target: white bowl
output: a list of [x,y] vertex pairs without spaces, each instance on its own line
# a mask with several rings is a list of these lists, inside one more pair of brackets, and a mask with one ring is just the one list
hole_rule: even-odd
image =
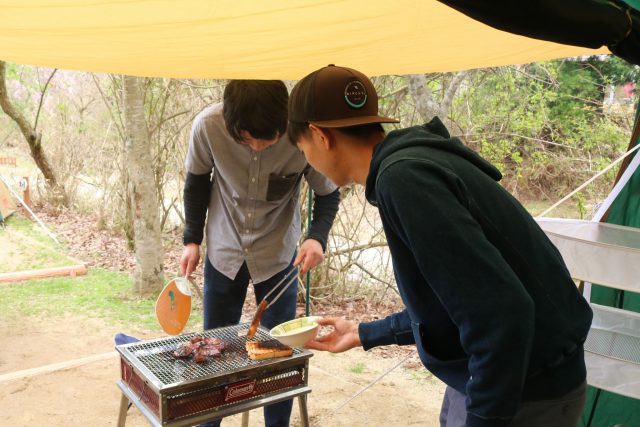
[[301,347],[308,341],[314,338],[317,334],[319,327],[317,321],[321,316],[310,316],[293,319],[278,325],[270,330],[270,335],[282,343],[291,347]]

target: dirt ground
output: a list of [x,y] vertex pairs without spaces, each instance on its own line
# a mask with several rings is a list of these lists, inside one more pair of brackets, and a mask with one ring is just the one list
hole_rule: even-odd
[[[59,318],[0,318],[0,330],[5,332],[3,347],[0,356],[0,426],[116,426],[121,393],[116,385],[119,375],[119,358],[114,350],[113,337],[119,331],[117,327],[105,326],[101,320],[69,315]],[[372,385],[374,381],[405,357],[382,357],[378,354],[354,350],[350,352],[336,355],[316,351],[310,360],[309,381],[312,391],[307,402],[311,426],[437,426],[439,408],[444,389],[441,383],[416,367],[415,355],[410,355],[409,360]],[[126,426],[139,426],[150,425],[137,407],[133,406],[128,411]],[[262,410],[252,410],[250,416],[250,427],[263,425]],[[239,426],[241,422],[240,414],[224,420],[223,426]],[[295,403],[291,426],[300,425],[298,406]],[[142,331],[125,331],[143,339],[155,338]]]

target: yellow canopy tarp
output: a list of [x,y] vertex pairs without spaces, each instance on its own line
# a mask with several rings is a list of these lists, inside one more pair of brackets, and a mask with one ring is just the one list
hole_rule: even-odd
[[605,49],[594,50],[539,41],[496,30],[472,19],[434,0],[412,1],[406,0],[388,1],[366,0],[341,1],[309,0],[0,0],[0,59],[17,63],[77,70],[159,77],[194,78],[263,78],[298,79],[314,69],[332,63],[358,68],[370,75],[403,74],[458,70],[529,62],[556,58],[609,52]]

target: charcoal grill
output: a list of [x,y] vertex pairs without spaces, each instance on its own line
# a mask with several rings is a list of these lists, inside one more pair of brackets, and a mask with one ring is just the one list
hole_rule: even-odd
[[[185,426],[198,424],[292,398],[298,397],[302,426],[308,426],[306,396],[311,390],[308,386],[308,363],[312,353],[304,349],[294,348],[292,356],[288,357],[253,361],[249,358],[245,348],[248,323],[181,335],[172,337],[115,346],[121,357],[121,378],[118,385],[122,392],[118,425],[125,426],[127,407],[129,402],[133,403],[154,426]],[[204,363],[197,363],[191,359],[177,359],[171,354],[175,349],[196,335],[219,338],[227,342],[228,346],[220,357]],[[266,329],[260,327],[252,340],[266,340],[271,338]],[[242,423],[249,422],[246,414]]]

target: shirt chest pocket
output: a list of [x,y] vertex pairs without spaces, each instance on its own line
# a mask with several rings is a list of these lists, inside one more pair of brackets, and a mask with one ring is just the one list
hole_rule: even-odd
[[271,173],[269,177],[266,200],[269,201],[275,201],[283,199],[297,184],[300,178],[300,173],[294,173],[286,175],[280,174],[275,174]]

